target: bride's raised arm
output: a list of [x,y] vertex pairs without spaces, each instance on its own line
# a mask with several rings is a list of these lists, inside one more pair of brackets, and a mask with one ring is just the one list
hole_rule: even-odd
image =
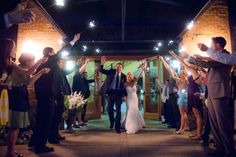
[[138,80],[145,69],[146,67],[146,63],[147,65],[146,60],[143,64],[142,62],[143,65],[141,66],[141,70],[135,78],[135,82],[136,81]]

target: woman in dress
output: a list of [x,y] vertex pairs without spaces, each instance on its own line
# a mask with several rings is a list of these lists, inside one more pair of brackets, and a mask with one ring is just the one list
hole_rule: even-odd
[[188,84],[187,75],[183,67],[178,75],[175,73],[164,59],[163,57],[160,57],[160,59],[165,67],[170,73],[172,77],[176,82],[176,84],[178,88],[178,106],[180,114],[180,127],[178,131],[176,131],[176,134],[181,134],[185,131],[188,130],[188,119],[186,107],[187,105],[187,92],[186,94]]
[[188,81],[189,83],[187,93],[187,110],[190,114],[193,110],[193,112],[196,118],[197,128],[197,133],[189,137],[194,140],[200,140],[202,135],[202,123],[203,109],[203,105],[202,100],[198,97],[197,97],[193,94],[196,93],[200,92],[200,84],[202,83],[200,73],[200,69],[195,68],[195,66],[192,66],[186,63],[181,57],[177,55],[172,51],[169,52],[169,53],[180,62],[191,75],[189,76],[188,77]]
[[[23,156],[20,154],[16,154],[15,151],[15,144],[19,133],[19,129],[27,127],[29,123],[28,114],[27,88],[25,86],[31,79],[31,75],[38,66],[46,60],[47,59],[42,59],[40,60],[28,70],[26,70],[22,68],[17,65],[12,61],[15,57],[15,42],[12,40],[7,39],[3,39],[0,43],[2,43],[0,45],[1,55],[2,59],[0,63],[1,67],[1,71],[6,71],[8,76],[7,81],[8,85],[9,105],[9,120],[7,125],[9,129],[8,130],[8,145],[7,150],[6,157],[10,157]],[[44,69],[44,70],[40,72],[41,73],[35,76],[35,77],[39,77],[39,75],[41,75],[47,72],[49,70]]]
[[127,93],[127,97],[126,101],[127,109],[126,114],[123,120],[122,125],[126,130],[126,133],[129,134],[135,134],[138,130],[142,129],[145,125],[144,120],[141,115],[139,111],[138,103],[137,88],[137,81],[141,75],[145,68],[145,65],[142,65],[142,69],[139,74],[135,78],[131,72],[128,72],[126,78],[127,76],[127,81],[125,84]]

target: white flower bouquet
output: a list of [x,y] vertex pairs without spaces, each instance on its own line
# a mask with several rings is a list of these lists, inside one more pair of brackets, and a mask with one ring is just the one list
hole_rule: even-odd
[[65,101],[64,102],[66,110],[65,111],[63,114],[63,116],[66,120],[68,118],[68,114],[71,112],[76,112],[80,110],[87,101],[87,99],[84,99],[83,95],[79,92],[79,93],[77,92],[75,92],[70,95],[65,97]]

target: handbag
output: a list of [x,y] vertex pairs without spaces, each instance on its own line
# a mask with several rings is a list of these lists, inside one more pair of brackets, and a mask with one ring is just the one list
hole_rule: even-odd
[[8,90],[6,89],[2,89],[0,92],[0,125],[1,125],[5,126],[7,123],[9,119],[9,103],[8,94]]

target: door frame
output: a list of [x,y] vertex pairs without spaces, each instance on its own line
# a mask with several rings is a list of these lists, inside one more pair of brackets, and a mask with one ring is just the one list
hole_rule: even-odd
[[[148,77],[147,73],[144,74],[144,75],[143,83],[144,87],[144,117],[146,119],[160,120],[161,116],[161,97],[159,92],[155,93],[157,94],[157,102],[158,108],[157,106],[158,113],[147,112],[147,105],[151,105],[146,103],[149,101],[147,101],[148,97],[149,96],[154,94],[152,93],[148,93],[145,91],[149,91],[145,89],[150,88],[150,73]],[[153,56],[155,57],[146,58],[146,59],[148,63],[147,69],[148,67],[150,71],[151,70],[150,67],[150,62],[152,61],[156,61],[157,63],[157,76],[162,77],[164,76],[159,74],[161,74],[161,63],[158,58],[158,56]],[[162,79],[161,77],[160,79]],[[150,97],[149,98],[150,100]]]

